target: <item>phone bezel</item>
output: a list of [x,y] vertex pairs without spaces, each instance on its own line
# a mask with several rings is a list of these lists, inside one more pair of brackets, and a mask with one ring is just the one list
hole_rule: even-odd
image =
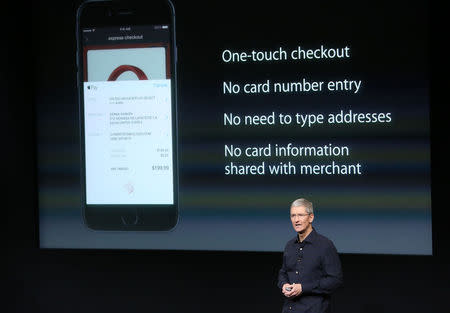
[[[80,146],[81,200],[85,224],[91,229],[96,230],[158,231],[167,231],[173,229],[178,222],[178,147],[176,65],[175,14],[173,3],[167,0],[149,2],[142,1],[87,1],[80,6],[77,12],[77,63],[78,71],[77,76],[79,104]],[[87,205],[86,198],[85,156],[84,111],[84,94],[83,90],[84,72],[82,35],[81,31],[83,28],[150,25],[161,25],[168,23],[170,32],[170,74],[172,93],[172,130],[173,138],[172,142],[173,172],[173,185],[174,205],[166,205],[145,204],[139,205]],[[133,224],[134,218],[143,218],[144,223]],[[131,221],[131,223],[125,222],[125,220]]]

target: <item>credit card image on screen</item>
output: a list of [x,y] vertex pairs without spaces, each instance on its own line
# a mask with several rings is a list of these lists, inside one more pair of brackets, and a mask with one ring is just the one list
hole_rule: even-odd
[[[119,12],[111,2],[100,2],[81,7],[78,16],[78,50],[80,107],[82,195],[84,218],[87,227],[98,230],[120,230],[153,231],[170,230],[175,226],[178,218],[177,203],[176,110],[174,57],[172,57],[174,41],[172,12],[167,7],[167,12],[156,19],[154,24],[131,24],[143,20],[152,23],[152,15],[145,19],[137,9],[130,10],[131,14],[112,14],[108,12]],[[95,26],[98,20],[102,21],[101,26]]]

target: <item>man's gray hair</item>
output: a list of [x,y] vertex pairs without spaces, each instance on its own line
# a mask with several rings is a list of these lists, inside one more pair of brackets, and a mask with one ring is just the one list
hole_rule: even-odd
[[294,200],[291,205],[291,209],[293,207],[297,207],[301,206],[305,207],[307,213],[309,214],[313,214],[313,206],[312,202],[311,202],[304,198],[300,198],[295,200]]

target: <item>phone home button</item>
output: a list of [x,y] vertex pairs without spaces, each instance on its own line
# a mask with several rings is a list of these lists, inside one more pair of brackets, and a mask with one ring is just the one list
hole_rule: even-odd
[[133,226],[138,225],[140,219],[138,214],[136,210],[134,213],[129,212],[131,213],[130,214],[122,215],[121,218],[122,224],[126,226]]

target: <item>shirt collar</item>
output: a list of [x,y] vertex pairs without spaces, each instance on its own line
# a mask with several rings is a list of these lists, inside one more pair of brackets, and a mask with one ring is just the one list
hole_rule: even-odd
[[[303,241],[304,244],[306,242],[313,243],[316,237],[317,237],[317,233],[314,227],[313,228],[311,232]],[[296,243],[302,243],[299,241],[299,237],[297,233],[296,239]]]

